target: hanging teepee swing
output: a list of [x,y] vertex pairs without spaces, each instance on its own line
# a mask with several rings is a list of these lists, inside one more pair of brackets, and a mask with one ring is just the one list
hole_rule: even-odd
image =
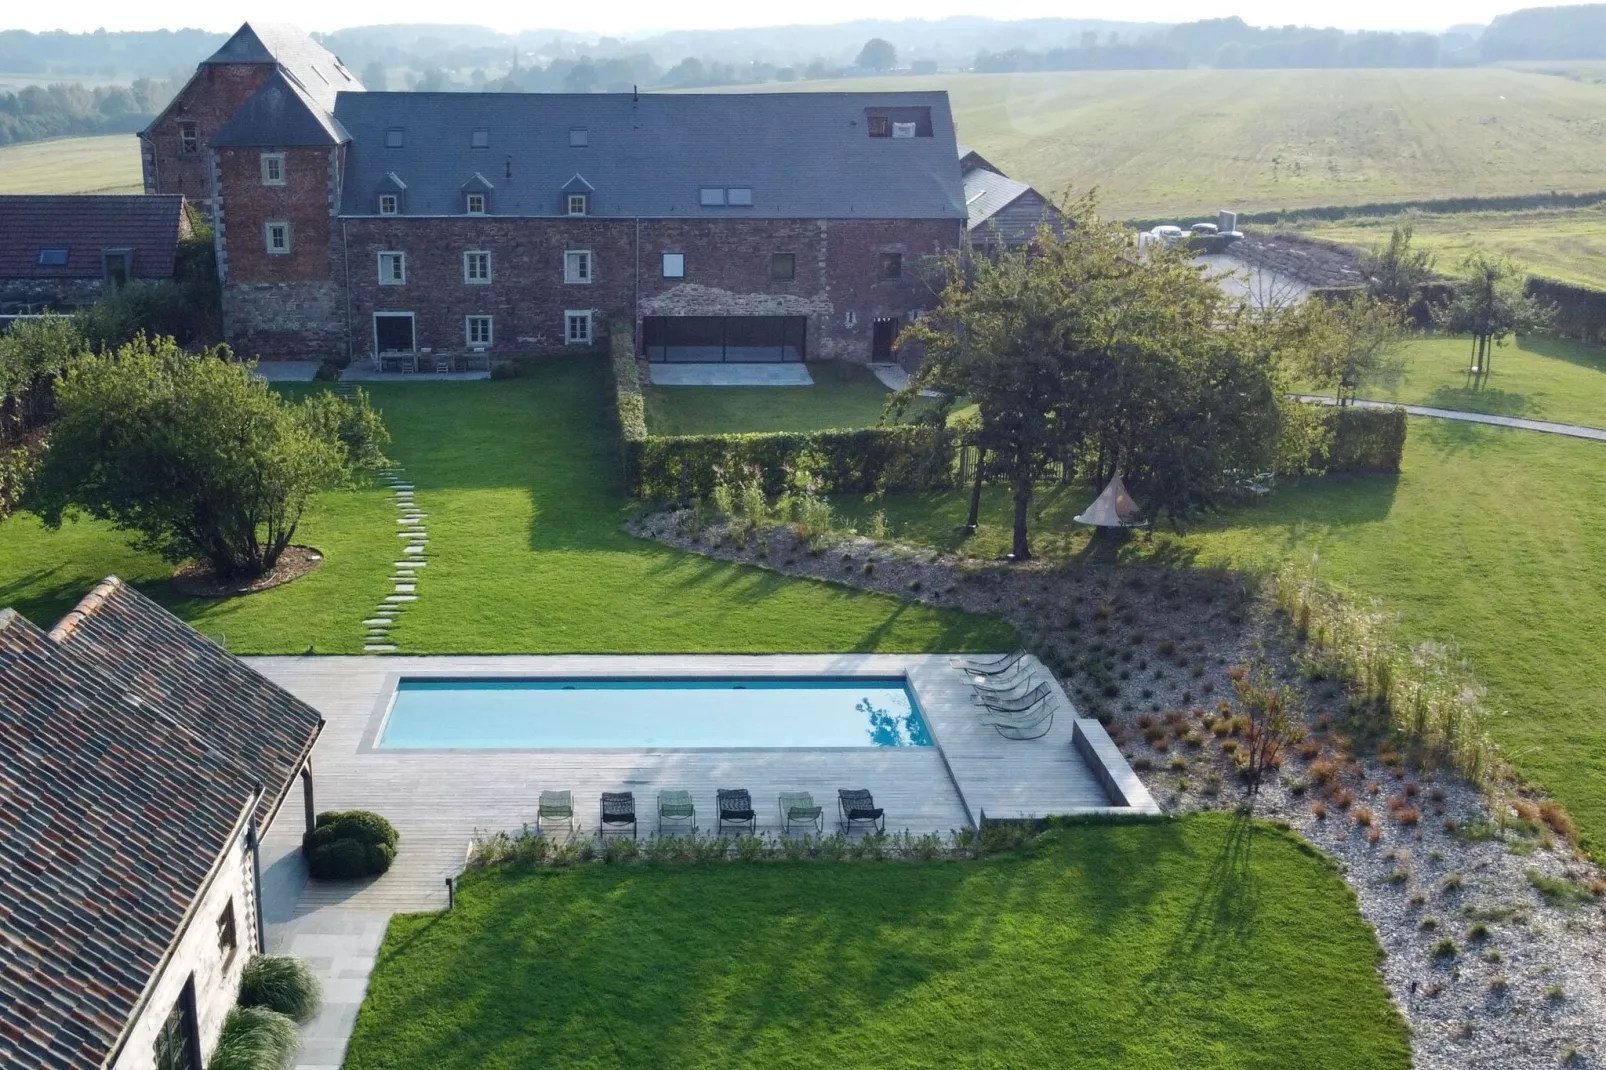
[[1125,487],[1118,471],[1092,504],[1073,519],[1077,522],[1097,527],[1117,529],[1139,528],[1147,526],[1147,522],[1140,519],[1141,511]]

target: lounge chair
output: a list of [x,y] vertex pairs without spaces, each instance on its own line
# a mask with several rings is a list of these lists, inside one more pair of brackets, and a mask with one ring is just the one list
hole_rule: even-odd
[[792,824],[805,822],[823,835],[823,807],[815,804],[811,794],[806,792],[795,793],[780,793],[779,798],[779,810],[781,818],[783,834],[789,832]]
[[972,687],[979,691],[995,693],[1008,692],[1032,685],[1038,680],[1038,675],[1027,662],[1021,661],[1012,669],[992,677],[972,676],[968,677]]
[[1045,681],[1038,683],[1028,691],[1015,695],[1000,696],[978,693],[975,700],[986,709],[1001,713],[1019,713],[1028,710],[1045,698],[1053,695],[1050,685]]
[[719,789],[716,794],[717,817],[715,831],[716,835],[722,834],[724,825],[728,823],[747,826],[747,831],[751,834],[756,834],[756,815],[750,793],[745,789]]
[[665,790],[658,793],[658,835],[662,835],[665,822],[685,821],[688,825],[688,831],[696,833],[696,818],[695,809],[690,792],[682,790]]
[[870,791],[862,789],[839,789],[839,823],[845,835],[850,833],[854,825],[867,823],[879,831],[885,831],[884,812],[882,808],[875,807],[873,797]]
[[978,658],[962,657],[949,659],[951,666],[969,674],[991,677],[999,675],[1012,669],[1027,656],[1027,652],[1022,648],[1005,655]]
[[637,820],[633,792],[603,792],[601,796],[599,833],[599,837],[612,829],[621,832],[627,825],[633,839],[638,836]]
[[1035,739],[1047,734],[1052,726],[1054,710],[1054,700],[1051,695],[1040,700],[1028,709],[1016,712],[985,711],[980,719],[982,724],[992,726],[1005,738],[1019,740]]
[[542,791],[539,796],[536,823],[537,831],[542,830],[542,821],[562,822],[572,835],[574,828],[574,816],[571,791]]

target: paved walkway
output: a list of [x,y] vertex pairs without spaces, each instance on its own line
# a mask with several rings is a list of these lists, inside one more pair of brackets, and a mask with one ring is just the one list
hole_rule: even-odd
[[[1352,403],[1355,407],[1371,409],[1403,408],[1409,415],[1475,423],[1555,434],[1606,442],[1606,430],[1587,426],[1413,405],[1399,405],[1395,403],[1365,400],[1357,400]],[[1336,405],[1334,398],[1318,395],[1294,395],[1299,400],[1320,404]]]
[[313,381],[320,365],[319,361],[272,360],[256,362],[253,375],[270,382],[298,382]]
[[654,386],[794,387],[813,385],[813,379],[802,362],[776,363],[675,363],[649,363],[649,377]]
[[[871,363],[869,367],[878,380],[891,391],[898,391],[906,386],[910,377],[908,372],[900,365],[895,363]],[[940,392],[932,389],[923,389],[919,395],[923,397],[938,397],[942,396]]]

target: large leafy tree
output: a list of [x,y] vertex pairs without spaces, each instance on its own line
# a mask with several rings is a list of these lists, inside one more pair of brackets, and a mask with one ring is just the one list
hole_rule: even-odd
[[897,56],[895,45],[883,38],[871,38],[863,47],[856,60],[856,65],[864,69],[883,72],[892,70],[896,66]]
[[1394,305],[1403,311],[1411,307],[1421,294],[1422,287],[1434,278],[1434,257],[1429,250],[1414,248],[1412,226],[1393,227],[1388,243],[1370,250],[1360,257],[1360,270],[1367,279],[1367,291],[1374,298]]
[[1474,252],[1461,263],[1462,280],[1456,287],[1454,297],[1438,316],[1439,325],[1449,332],[1470,335],[1472,339],[1470,374],[1476,387],[1486,382],[1491,370],[1492,351],[1512,335],[1543,329],[1552,321],[1553,309],[1526,294],[1525,271],[1510,259],[1483,252]]
[[318,492],[350,484],[359,470],[382,465],[381,446],[389,439],[379,418],[361,392],[349,400],[321,391],[296,404],[285,400],[221,349],[193,355],[180,350],[172,340],[139,338],[113,352],[80,358],[55,388],[57,415],[26,503],[50,526],[59,526],[65,516],[79,511],[137,534],[139,544],[175,561],[204,559],[219,576],[249,578],[271,570],[293,538],[306,508]]

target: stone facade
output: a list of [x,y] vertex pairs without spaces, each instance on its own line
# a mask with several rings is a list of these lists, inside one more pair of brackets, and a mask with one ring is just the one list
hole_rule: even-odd
[[[258,64],[212,64],[201,66],[168,107],[141,136],[144,193],[180,194],[194,202],[209,203],[212,193],[208,167],[210,139],[275,69],[272,63]],[[194,124],[194,151],[187,151],[182,125]]]
[[96,302],[105,292],[106,282],[99,278],[0,278],[0,314],[34,314],[50,311],[65,311]]
[[[254,859],[243,833],[222,855],[216,875],[203,894],[163,970],[152,980],[152,987],[138,1015],[131,1022],[113,1070],[155,1070],[155,1045],[165,1020],[184,995],[185,986],[193,979],[196,1020],[203,1058],[209,1058],[219,1036],[226,1015],[237,999],[242,970],[257,948],[256,889]],[[226,910],[233,913],[234,946],[231,952],[220,945],[220,921]]]

